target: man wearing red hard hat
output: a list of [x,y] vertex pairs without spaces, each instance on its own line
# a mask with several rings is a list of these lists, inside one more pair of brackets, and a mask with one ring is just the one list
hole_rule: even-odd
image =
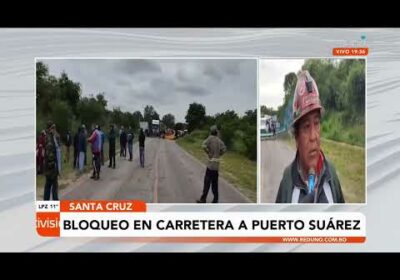
[[285,169],[278,192],[276,203],[343,203],[345,202],[341,187],[340,182],[333,164],[326,157],[320,147],[320,123],[323,112],[323,107],[320,100],[317,86],[314,80],[311,76],[308,71],[302,71],[299,75],[294,95],[293,106],[293,120],[291,126],[292,131],[295,137],[297,150],[294,161]]

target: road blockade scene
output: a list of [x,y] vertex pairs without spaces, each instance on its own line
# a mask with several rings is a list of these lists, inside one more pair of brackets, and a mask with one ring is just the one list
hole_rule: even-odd
[[366,203],[365,160],[365,117],[366,63],[364,59],[260,59],[259,70],[260,138],[260,199],[262,203]]
[[36,200],[142,200],[149,203],[257,203],[257,61],[252,59],[68,59],[36,58]]

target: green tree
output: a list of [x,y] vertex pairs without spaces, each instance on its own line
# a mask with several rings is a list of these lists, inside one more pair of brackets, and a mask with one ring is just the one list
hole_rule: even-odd
[[78,104],[78,109],[79,117],[82,123],[85,124],[90,127],[93,124],[98,124],[103,126],[105,124],[106,114],[106,109],[101,102],[100,102],[92,96],[90,97],[86,97],[82,98]]
[[121,107],[115,107],[111,113],[111,122],[116,125],[119,126],[122,124],[122,114],[123,114],[120,108]]
[[188,125],[188,129],[189,133],[196,129],[201,128],[205,123],[205,118],[206,110],[204,106],[204,105],[197,103],[190,103],[189,108],[185,117],[185,119]]
[[58,80],[58,86],[59,90],[57,91],[59,95],[55,97],[60,99],[65,101],[70,107],[73,112],[76,113],[76,109],[81,93],[81,87],[79,83],[76,83],[69,79],[68,75],[63,71],[60,78]]
[[164,115],[162,119],[162,122],[165,124],[166,128],[174,128],[175,123],[175,119],[174,115],[173,115],[169,113],[169,114]]
[[270,116],[278,114],[276,113],[278,112],[271,107],[267,107],[264,105],[262,105],[260,110],[261,114],[261,116],[269,115]]
[[46,90],[48,75],[49,75],[48,68],[45,64],[41,62],[37,62],[36,65],[36,99],[37,105],[42,103],[43,101],[44,95],[46,94]]
[[256,125],[257,123],[257,110],[255,109],[253,110],[249,110],[245,112],[245,114],[242,119],[245,122],[249,124],[253,124]]
[[99,103],[105,108],[107,107],[107,103],[108,103],[106,99],[105,98],[105,93],[103,92],[98,94],[97,93],[96,98],[97,102]]
[[185,128],[185,124],[180,122],[179,122],[175,124],[174,129],[177,130],[184,130]]
[[284,92],[283,105],[282,105],[278,107],[278,111],[277,113],[279,122],[283,125],[287,127],[290,124],[292,112],[292,105],[294,93],[296,87],[297,81],[297,75],[293,72],[291,72],[286,75],[285,76],[283,87],[284,87]]
[[257,158],[257,127],[256,122],[245,127],[243,131],[244,133],[243,140],[245,147],[245,156],[246,156],[251,160],[256,160]]
[[133,129],[139,128],[138,127],[134,118],[133,114],[129,112],[124,112],[122,115],[122,125],[127,128],[131,127]]
[[152,120],[159,120],[159,115],[156,111],[152,105],[146,105],[144,109],[144,120],[148,122],[150,128],[152,125]]
[[49,74],[47,65],[41,62],[37,62],[36,67],[36,98],[37,110],[44,116],[45,116],[51,113],[51,101],[54,100],[55,95],[58,91],[58,80],[54,76],[50,76]]
[[364,120],[365,108],[365,68],[360,64],[355,64],[353,68],[350,70],[347,82],[347,87],[346,102],[348,105],[348,110],[353,114],[353,120],[359,122]]
[[297,81],[297,77],[295,73],[293,72],[292,72],[285,75],[284,84],[284,94],[285,92],[284,99],[284,103],[286,103],[287,104],[290,97],[294,95],[294,93]]
[[237,114],[234,110],[228,110],[222,113],[217,113],[215,116],[215,117],[217,124],[229,122],[233,121],[237,121],[239,118]]
[[51,118],[56,125],[56,128],[59,134],[63,137],[64,137],[67,131],[67,130],[71,129],[72,122],[73,118],[73,114],[71,111],[69,106],[65,101],[61,100],[54,100],[52,106],[52,114]]
[[133,115],[134,123],[135,130],[136,128],[137,130],[140,126],[140,121],[143,121],[143,116],[141,112],[140,111],[136,111],[131,115]]
[[204,121],[204,125],[202,126],[210,127],[211,127],[211,126],[216,124],[216,121],[215,116],[212,116],[206,115]]
[[240,125],[239,118],[236,112],[232,110],[228,110],[223,113],[217,114],[216,113],[215,117],[218,128],[219,128],[221,137],[228,149],[232,149],[235,137],[235,133],[237,132]]
[[240,119],[238,128],[242,131],[242,140],[245,147],[244,155],[251,160],[256,160],[257,156],[257,110],[255,109],[246,111],[244,116]]
[[135,111],[133,114],[133,116],[135,119],[136,120],[139,122],[144,120],[142,113],[139,111]]

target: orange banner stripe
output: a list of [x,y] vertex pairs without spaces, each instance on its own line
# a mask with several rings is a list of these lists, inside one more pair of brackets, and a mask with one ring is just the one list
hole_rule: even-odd
[[161,237],[157,238],[153,237],[131,237],[109,238],[100,238],[103,240],[110,242],[125,242],[148,243],[305,243],[322,243],[326,244],[351,243],[364,243],[367,237],[359,237]]
[[60,202],[60,211],[63,212],[147,212],[147,207],[145,202],[137,200],[120,200],[116,201],[108,200],[80,200],[78,201],[64,200]]

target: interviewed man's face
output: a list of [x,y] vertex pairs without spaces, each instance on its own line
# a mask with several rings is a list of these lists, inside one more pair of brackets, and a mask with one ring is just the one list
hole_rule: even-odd
[[307,171],[312,167],[315,169],[317,165],[320,153],[320,119],[321,119],[319,110],[315,110],[302,117],[299,121],[300,121],[298,128],[298,133],[296,137],[296,143],[302,167]]

